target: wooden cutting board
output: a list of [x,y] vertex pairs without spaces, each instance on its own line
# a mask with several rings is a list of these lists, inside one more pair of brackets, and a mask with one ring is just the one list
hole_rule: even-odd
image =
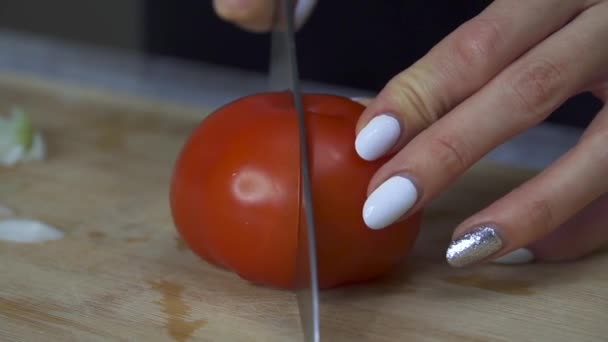
[[[168,186],[174,159],[188,134],[209,110],[180,106],[3,74],[0,78],[0,112],[15,104],[24,107],[44,134],[49,146],[48,161],[0,170],[0,203],[16,210],[19,216],[43,220],[67,232],[64,239],[39,245],[0,243],[0,341],[288,341],[301,339],[297,308],[293,293],[253,286],[232,274],[210,266],[199,260],[176,238],[168,206]],[[323,292],[321,305],[323,341],[605,341],[608,334],[608,253],[600,253],[577,263],[514,267],[490,265],[467,269],[451,269],[444,261],[444,252],[453,226],[531,176],[531,172],[483,163],[473,168],[464,178],[428,208],[419,242],[407,265],[387,279],[370,284]]]

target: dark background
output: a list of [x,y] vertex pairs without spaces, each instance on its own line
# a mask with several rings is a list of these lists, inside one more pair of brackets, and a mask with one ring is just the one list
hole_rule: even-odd
[[[471,0],[466,1],[446,0],[422,1],[386,0],[320,0],[309,20],[297,34],[297,41],[301,76],[305,79],[377,91],[394,75],[405,68],[419,58],[441,39],[461,24],[475,15],[488,5],[491,1]],[[194,0],[178,1],[149,0],[145,2],[144,29],[144,48],[150,53],[166,55],[260,71],[266,71],[269,55],[269,35],[246,32],[217,18],[209,1]],[[567,102],[550,117],[549,121],[578,126],[586,126],[602,104],[591,95],[583,94]]]
[[[200,62],[211,63],[265,72],[267,68],[270,35],[249,33],[219,19],[214,13],[211,0],[111,0],[97,1],[63,0],[44,1],[34,0],[0,0],[0,28],[120,49],[134,50],[138,53],[182,58],[195,63]],[[320,0],[309,20],[297,35],[300,71],[304,79],[363,89],[376,92],[394,75],[407,67],[458,26],[478,13],[492,1],[485,0]],[[587,125],[602,104],[593,97],[587,94],[573,98],[561,107],[550,117],[550,121],[583,127]]]

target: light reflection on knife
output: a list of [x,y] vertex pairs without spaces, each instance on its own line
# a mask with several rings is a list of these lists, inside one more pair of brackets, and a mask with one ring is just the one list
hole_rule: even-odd
[[294,11],[293,0],[276,0],[270,66],[270,86],[272,90],[279,91],[291,90],[298,121],[300,142],[300,156],[301,198],[303,202],[305,216],[300,219],[298,229],[298,239],[296,257],[296,280],[298,306],[305,340],[316,342],[320,340],[319,309],[316,248],[315,239],[315,229],[308,157],[308,147],[306,139],[306,129],[302,103],[295,44]]

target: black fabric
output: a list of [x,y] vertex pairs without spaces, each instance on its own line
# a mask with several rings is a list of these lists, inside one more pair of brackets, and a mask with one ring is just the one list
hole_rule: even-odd
[[[434,0],[427,1],[381,0],[320,0],[308,22],[297,35],[301,78],[374,91],[378,91],[394,75],[405,68],[426,53],[431,47],[461,24],[483,10],[491,1],[473,0]],[[269,35],[246,32],[219,19],[213,11],[211,1],[191,0],[172,1],[158,0],[146,0],[145,5],[145,46],[148,53],[164,55],[258,71],[266,71],[269,54]],[[560,123],[577,126],[586,126],[602,104],[591,95],[585,94],[573,98],[553,113],[549,120]]]

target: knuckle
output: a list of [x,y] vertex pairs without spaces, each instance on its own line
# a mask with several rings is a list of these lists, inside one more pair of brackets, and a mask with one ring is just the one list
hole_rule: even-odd
[[486,63],[488,56],[496,54],[500,43],[502,39],[501,29],[497,21],[479,17],[465,24],[459,34],[454,41],[453,51],[462,65],[467,66],[473,66],[477,67],[481,64]]
[[467,169],[472,162],[472,156],[468,147],[461,138],[457,138],[453,136],[436,135],[430,142],[429,150],[434,159],[437,160],[447,173],[454,175],[458,174]]
[[391,79],[386,89],[382,92],[381,96],[384,97],[391,107],[399,111],[402,117],[406,118],[408,122],[414,123],[422,127],[428,127],[439,119],[440,115],[440,111],[432,104],[432,97],[425,88],[423,79],[414,68],[410,70],[402,73]]
[[541,59],[524,65],[514,73],[510,80],[507,81],[507,85],[512,94],[515,99],[514,103],[516,110],[522,114],[529,114],[532,120],[539,120],[550,108],[553,104],[554,97],[561,83],[563,72],[557,64],[545,59]]

